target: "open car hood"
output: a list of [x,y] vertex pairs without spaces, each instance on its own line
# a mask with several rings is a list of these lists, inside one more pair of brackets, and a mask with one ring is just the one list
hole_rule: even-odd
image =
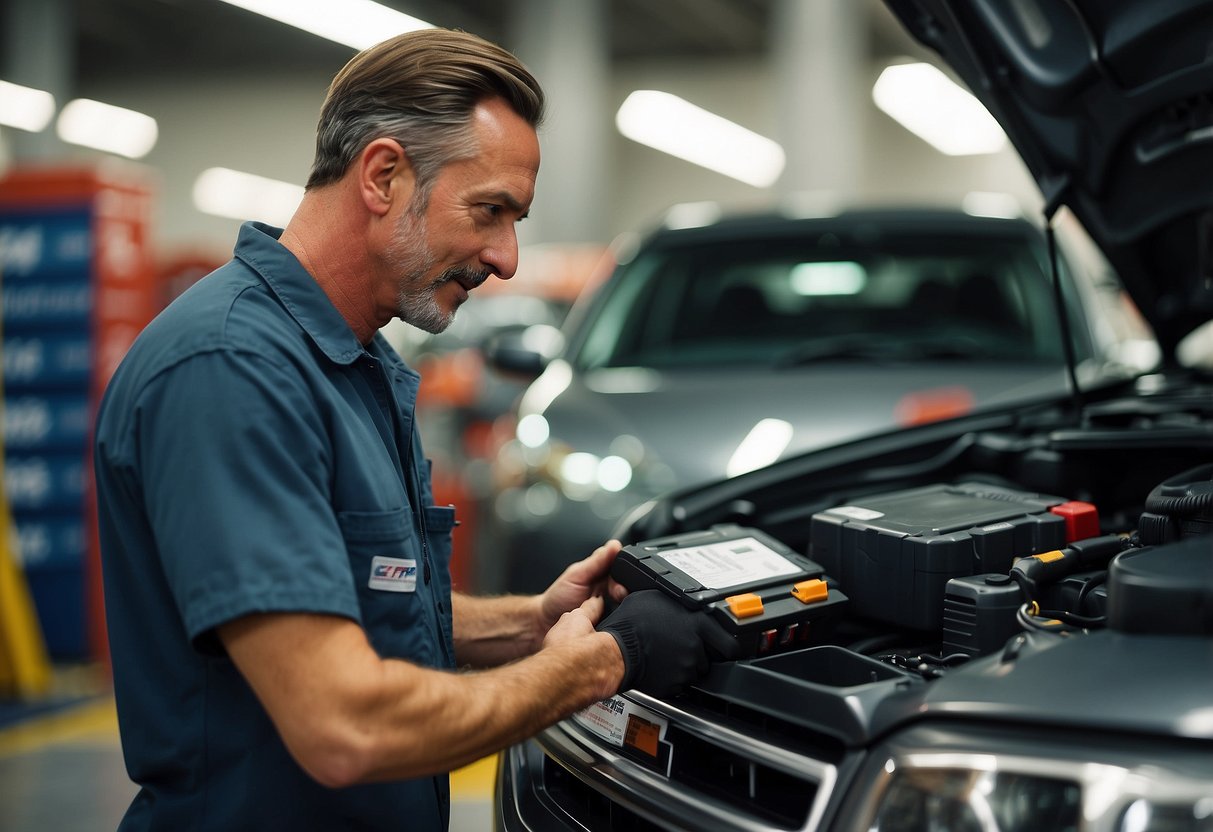
[[939,54],[1001,124],[1041,189],[1048,213],[1065,204],[1075,213],[1115,267],[1169,358],[1184,335],[1213,317],[1213,3],[1208,0],[884,0],[914,38]]

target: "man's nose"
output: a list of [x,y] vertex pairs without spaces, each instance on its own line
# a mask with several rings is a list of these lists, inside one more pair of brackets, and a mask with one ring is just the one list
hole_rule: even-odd
[[514,228],[511,224],[508,229],[504,229],[493,237],[492,241],[482,250],[480,259],[483,264],[494,272],[500,279],[507,280],[513,277],[516,272],[518,264],[518,249],[517,236]]

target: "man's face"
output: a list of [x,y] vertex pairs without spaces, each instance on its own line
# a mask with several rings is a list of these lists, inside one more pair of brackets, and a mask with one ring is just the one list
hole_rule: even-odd
[[385,264],[393,276],[397,293],[394,314],[408,323],[431,333],[443,332],[471,291],[493,275],[505,280],[513,276],[517,267],[518,250],[515,224],[525,217],[532,200],[539,161],[539,148],[534,129],[499,99],[481,103],[472,114],[472,130],[479,150],[473,157],[447,164],[438,174],[424,206],[410,205],[399,214],[393,239],[384,254]]
[[401,280],[397,301],[396,315],[403,321],[422,330],[435,334],[444,331],[453,320],[454,310],[445,310],[438,300],[439,290],[448,282],[461,279],[479,285],[488,274],[470,275],[468,267],[453,267],[445,270],[435,279],[431,276],[437,259],[428,248],[425,215],[410,210],[401,215],[393,240],[385,255],[389,265]]

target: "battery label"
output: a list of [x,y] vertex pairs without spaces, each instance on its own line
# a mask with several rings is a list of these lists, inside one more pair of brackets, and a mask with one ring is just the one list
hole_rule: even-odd
[[660,558],[709,589],[718,589],[800,573],[801,569],[751,536],[722,542],[661,552]]

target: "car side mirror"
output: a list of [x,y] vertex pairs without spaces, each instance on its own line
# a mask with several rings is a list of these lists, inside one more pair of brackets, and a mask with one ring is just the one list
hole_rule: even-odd
[[535,325],[527,327],[502,330],[487,338],[480,347],[488,365],[503,374],[533,379],[539,376],[553,359],[560,355],[564,347],[564,338],[559,329],[549,325]]

